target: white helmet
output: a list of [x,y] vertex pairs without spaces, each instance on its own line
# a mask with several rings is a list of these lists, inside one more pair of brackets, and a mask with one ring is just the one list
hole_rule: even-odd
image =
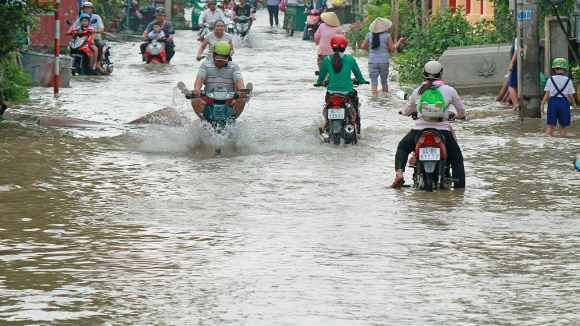
[[87,7],[89,7],[94,8],[92,3],[90,2],[85,2],[82,4],[82,8]]
[[427,79],[440,79],[442,76],[443,70],[443,66],[437,61],[430,61],[425,64],[425,65],[423,69],[423,77]]

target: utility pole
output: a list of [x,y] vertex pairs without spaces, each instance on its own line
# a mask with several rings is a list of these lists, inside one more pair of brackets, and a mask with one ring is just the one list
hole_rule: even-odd
[[539,31],[539,23],[538,0],[517,0],[517,14],[518,59],[517,70],[518,76],[518,91],[520,114],[521,119],[522,118],[541,118],[540,106],[542,97],[542,93],[539,86],[540,68]]

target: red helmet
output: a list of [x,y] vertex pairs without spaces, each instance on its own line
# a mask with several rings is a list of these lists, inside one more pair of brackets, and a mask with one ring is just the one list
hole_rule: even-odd
[[347,40],[343,35],[336,35],[334,36],[333,36],[330,43],[331,43],[332,50],[333,49],[346,49],[347,45],[348,45]]

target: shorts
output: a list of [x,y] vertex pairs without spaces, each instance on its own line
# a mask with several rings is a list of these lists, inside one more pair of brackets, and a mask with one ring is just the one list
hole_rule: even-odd
[[558,122],[563,127],[569,126],[571,122],[570,104],[567,98],[557,97],[551,97],[548,103],[547,120],[547,124],[556,126]]
[[382,86],[388,86],[389,63],[370,63],[368,64],[369,76],[371,81],[371,85],[373,86],[377,86],[378,84],[378,77],[380,76]]
[[509,77],[508,86],[511,87],[517,88],[518,86],[517,66],[517,61],[516,61],[513,66],[512,70],[510,73]]

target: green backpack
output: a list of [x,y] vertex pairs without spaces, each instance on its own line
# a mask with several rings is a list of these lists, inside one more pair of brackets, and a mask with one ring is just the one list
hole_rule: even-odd
[[442,94],[437,87],[433,86],[424,92],[421,96],[418,107],[418,110],[427,120],[441,118],[443,117],[447,109],[444,98]]

